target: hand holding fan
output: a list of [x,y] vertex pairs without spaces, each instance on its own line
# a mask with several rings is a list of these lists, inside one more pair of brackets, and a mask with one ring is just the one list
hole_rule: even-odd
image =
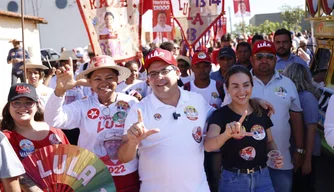
[[112,177],[108,169],[100,159],[93,153],[85,149],[71,145],[51,145],[37,150],[22,161],[27,173],[44,191],[53,192],[114,192],[116,191]]

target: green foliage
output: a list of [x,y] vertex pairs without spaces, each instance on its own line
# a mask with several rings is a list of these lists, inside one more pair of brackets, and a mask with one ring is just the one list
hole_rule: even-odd
[[280,23],[278,22],[274,22],[267,20],[259,26],[247,25],[244,23],[235,24],[235,30],[233,31],[233,35],[244,34],[256,34],[254,33],[263,34],[268,34],[281,28],[285,28],[292,31],[300,31],[301,29],[301,25],[300,27],[301,22],[305,17],[305,10],[301,9],[298,5],[298,7],[292,7],[288,5],[285,5],[280,8],[281,12],[281,16],[282,22]]

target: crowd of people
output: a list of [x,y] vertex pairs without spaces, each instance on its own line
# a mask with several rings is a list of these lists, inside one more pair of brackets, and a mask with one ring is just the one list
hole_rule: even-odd
[[[143,59],[116,64],[112,57],[104,55],[96,56],[92,49],[88,48],[87,54],[82,50],[62,50],[55,69],[48,69],[39,61],[30,60],[26,64],[26,82],[17,83],[18,71],[22,69],[22,61],[12,56],[14,52],[22,52],[19,45],[13,43],[15,49],[10,51],[7,61],[13,64],[13,83],[10,89],[7,103],[2,113],[0,141],[2,186],[9,191],[42,191],[30,176],[26,174],[20,162],[39,148],[54,144],[72,144],[88,149],[98,156],[105,164],[113,178],[117,192],[198,191],[202,192],[247,191],[270,191],[274,192],[303,191],[315,191],[315,162],[320,153],[320,137],[317,132],[319,93],[313,84],[309,64],[313,57],[313,50],[307,48],[308,43],[305,38],[296,43],[294,34],[285,29],[279,29],[267,37],[255,35],[248,39],[240,37],[236,43],[228,35],[224,35],[216,45],[208,49],[201,47],[197,50],[189,50],[183,41],[165,42],[160,45],[152,44],[148,47],[143,47]],[[328,139],[334,137],[331,129],[327,133]],[[326,125],[334,126],[329,117]],[[328,111],[334,106],[332,98]],[[295,43],[298,51],[293,49]],[[333,139],[328,143],[334,145]]]

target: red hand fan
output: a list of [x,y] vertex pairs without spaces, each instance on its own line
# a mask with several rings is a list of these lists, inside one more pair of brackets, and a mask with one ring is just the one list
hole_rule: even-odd
[[108,169],[100,159],[93,153],[85,149],[71,145],[51,145],[37,150],[32,154],[23,160],[22,162],[28,175],[45,191],[52,192],[115,192],[116,190],[112,177]]

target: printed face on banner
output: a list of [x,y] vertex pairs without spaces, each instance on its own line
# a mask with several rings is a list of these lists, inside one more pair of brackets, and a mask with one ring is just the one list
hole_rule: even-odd
[[157,43],[161,43],[173,39],[172,34],[173,26],[171,16],[171,8],[170,1],[168,0],[152,0],[153,6],[153,22],[152,20],[153,27],[153,42]]
[[77,0],[78,5],[88,33],[90,40],[96,54],[101,55],[108,55],[113,57],[116,62],[119,62],[135,58],[139,49],[139,28],[140,24],[139,4],[140,0],[129,0],[107,1],[98,0],[94,1],[88,0]]
[[234,11],[235,17],[247,17],[251,16],[250,9],[250,7],[249,0],[233,0],[234,7]]
[[198,41],[223,14],[224,1],[220,0],[171,0],[173,7],[172,6],[174,16],[176,21],[181,28],[182,32],[184,35],[188,44],[194,46]]

